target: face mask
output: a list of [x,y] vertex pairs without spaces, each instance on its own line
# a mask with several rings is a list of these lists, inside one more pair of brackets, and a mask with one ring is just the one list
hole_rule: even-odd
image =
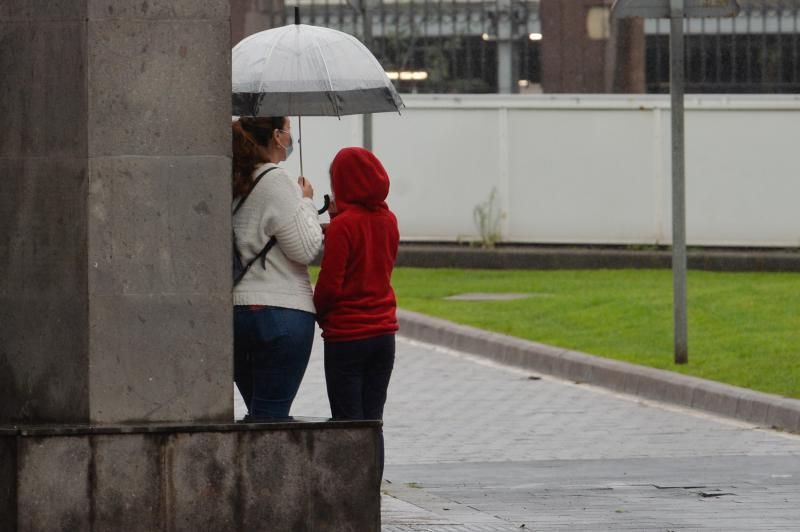
[[278,142],[279,145],[286,150],[287,155],[287,159],[292,154],[293,150],[293,140],[291,134],[284,130],[278,130],[289,134],[289,138],[290,138],[288,146],[284,146]]

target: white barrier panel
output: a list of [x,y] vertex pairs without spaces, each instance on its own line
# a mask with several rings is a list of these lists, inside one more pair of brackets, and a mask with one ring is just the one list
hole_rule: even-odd
[[[398,216],[403,240],[433,240],[450,241],[479,238],[472,211],[496,189],[503,239],[508,242],[594,244],[669,244],[671,239],[671,189],[669,105],[668,96],[528,95],[403,95],[408,108],[401,114],[374,115],[374,147],[393,179],[389,203]],[[694,96],[686,98],[687,238],[689,245],[798,247],[800,238],[800,96]],[[319,198],[329,190],[328,167],[338,148],[361,144],[361,116],[342,118],[304,118],[302,135],[306,175],[313,181]],[[300,172],[297,155],[287,163],[291,171]]]

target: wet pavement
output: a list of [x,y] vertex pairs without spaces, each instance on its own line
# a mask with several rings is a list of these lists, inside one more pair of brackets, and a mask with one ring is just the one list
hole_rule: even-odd
[[[397,345],[397,359],[385,414],[386,462],[383,490],[383,532],[452,532],[532,530],[800,530],[800,436],[778,432],[682,408],[647,401],[492,363],[477,357],[399,337]],[[307,373],[292,412],[293,416],[329,416],[322,364],[322,342],[318,337]],[[243,406],[237,395],[237,415],[243,415]]]

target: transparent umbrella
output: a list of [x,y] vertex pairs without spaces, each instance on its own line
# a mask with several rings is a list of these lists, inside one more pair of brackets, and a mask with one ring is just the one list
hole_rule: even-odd
[[234,114],[252,116],[337,116],[401,110],[404,104],[376,58],[361,42],[351,35],[332,29],[302,24],[293,24],[254,34],[238,43],[232,50],[232,97]]
[[[232,49],[232,94],[233,114],[240,116],[338,116],[392,111],[399,112],[405,105],[380,64],[368,48],[353,36],[333,29],[300,24],[297,9],[294,24],[260,32],[244,39]],[[302,142],[299,149],[302,174]],[[301,138],[302,123],[298,120]]]
[[[233,116],[298,116],[300,156],[300,173],[303,173],[302,116],[336,116],[394,111],[399,112],[405,105],[375,56],[355,37],[334,29],[300,24],[299,10],[295,7],[295,23],[257,33],[244,39],[232,49],[232,90]],[[326,195],[323,211],[327,208],[329,199]]]

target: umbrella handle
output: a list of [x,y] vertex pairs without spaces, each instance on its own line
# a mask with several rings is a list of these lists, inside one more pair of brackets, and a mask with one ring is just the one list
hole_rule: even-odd
[[330,197],[327,193],[324,196],[324,204],[322,208],[318,210],[318,214],[322,214],[326,212],[329,209],[330,205]]

